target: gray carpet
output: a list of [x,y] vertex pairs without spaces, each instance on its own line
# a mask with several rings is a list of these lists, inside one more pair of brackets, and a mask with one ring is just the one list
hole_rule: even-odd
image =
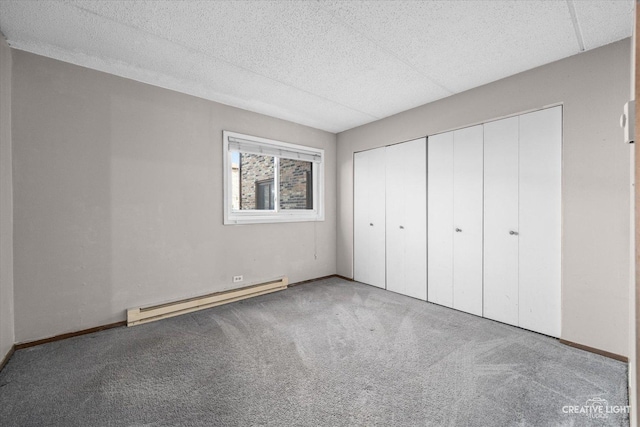
[[627,404],[627,366],[623,363],[562,345],[554,339],[361,284],[347,282],[336,278],[297,286],[281,292],[133,328],[119,328],[17,351],[0,375],[0,425],[5,426],[317,426],[365,425],[403,426],[628,425],[628,415],[610,414],[596,421],[581,414],[563,414],[563,405],[584,406],[589,399],[605,398],[610,406]]

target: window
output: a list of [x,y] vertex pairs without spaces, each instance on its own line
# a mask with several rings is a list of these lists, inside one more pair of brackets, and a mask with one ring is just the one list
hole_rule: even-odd
[[231,224],[298,221],[315,221],[324,219],[323,192],[324,150],[225,131],[223,135],[224,159],[224,224]]

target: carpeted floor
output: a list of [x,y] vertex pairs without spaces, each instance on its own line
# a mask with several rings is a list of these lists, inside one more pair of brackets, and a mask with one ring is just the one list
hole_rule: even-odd
[[355,425],[410,426],[547,426],[628,425],[628,415],[612,414],[593,420],[582,414],[564,414],[568,406],[581,407],[596,398],[606,399],[606,406],[627,405],[627,364],[559,344],[555,339],[371,287],[334,278],[294,287],[285,291],[137,327],[119,328],[17,351],[0,375],[0,425],[5,426],[332,426]]

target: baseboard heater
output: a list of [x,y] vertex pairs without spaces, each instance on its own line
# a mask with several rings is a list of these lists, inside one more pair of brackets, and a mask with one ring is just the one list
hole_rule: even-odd
[[219,292],[157,305],[131,309],[127,310],[127,326],[133,326],[184,314],[233,302],[286,289],[288,286],[288,277],[282,277],[282,278],[268,282],[231,290]]

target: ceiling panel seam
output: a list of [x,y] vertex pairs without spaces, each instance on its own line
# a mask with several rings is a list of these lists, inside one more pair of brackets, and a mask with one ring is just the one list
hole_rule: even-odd
[[409,62],[395,54],[394,52],[379,44],[367,35],[353,27],[343,20],[338,17],[332,12],[326,9],[320,2],[320,0],[316,0],[321,10],[330,15],[332,19],[345,27],[354,33],[358,34],[366,39],[378,48],[409,67],[427,79],[436,86],[447,92],[451,95],[457,93],[445,86],[429,75],[422,69],[415,66]]
[[156,38],[172,44],[186,50],[214,60],[219,61],[240,69],[283,85],[323,100],[359,113],[376,120],[381,118],[353,107],[304,89],[295,86],[266,75],[264,75],[256,71],[209,54],[158,35],[135,26],[129,25],[124,23],[94,12],[76,5],[67,5],[83,12],[117,24]]
[[581,53],[585,51],[585,46],[582,32],[577,16],[573,0],[565,0],[568,7],[571,19],[573,25],[579,47]]

